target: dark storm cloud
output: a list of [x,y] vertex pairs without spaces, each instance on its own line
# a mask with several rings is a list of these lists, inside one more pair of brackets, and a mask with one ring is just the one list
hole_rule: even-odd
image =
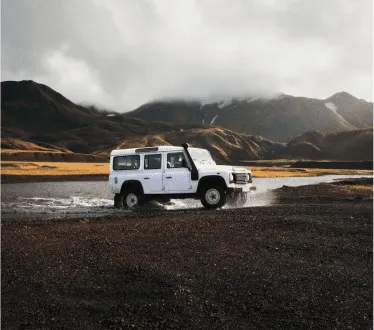
[[153,0],[114,1],[94,0],[75,1],[71,0],[57,1],[38,0],[28,1],[2,0],[2,80],[32,79],[51,86],[76,102],[95,103],[120,110],[128,110],[155,98],[170,97],[211,97],[252,94],[269,94],[280,91],[292,94],[323,98],[344,89],[360,98],[372,99],[372,6],[369,0],[354,1],[346,0],[316,1],[298,0],[219,0],[191,1]]

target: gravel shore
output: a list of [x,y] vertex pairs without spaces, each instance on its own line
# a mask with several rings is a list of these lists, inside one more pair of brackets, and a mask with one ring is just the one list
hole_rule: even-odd
[[2,325],[4,329],[253,329],[347,329],[372,329],[372,203],[354,202],[319,204],[292,204],[216,211],[144,212],[104,218],[58,220],[8,221],[2,224]]

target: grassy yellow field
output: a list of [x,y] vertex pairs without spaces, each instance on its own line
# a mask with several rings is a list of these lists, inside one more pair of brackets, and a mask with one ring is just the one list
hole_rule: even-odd
[[[10,161],[1,161],[1,175],[20,175],[24,176],[43,175],[47,176],[50,175],[56,176],[71,175],[109,175],[109,163],[91,163],[59,162],[32,162]],[[251,170],[254,177],[270,178],[275,177],[289,177],[331,175],[335,174],[336,175],[372,175],[374,171],[366,170],[355,170],[333,169],[309,169],[297,168],[275,167],[253,167],[246,167]]]
[[251,170],[254,177],[270,178],[277,177],[305,177],[327,175],[373,175],[373,170],[362,170],[340,169],[326,169],[304,168],[298,168],[276,167],[253,167],[246,167]]
[[109,163],[90,163],[58,162],[30,162],[8,161],[1,161],[1,175],[27,175],[31,176],[36,175],[46,175],[44,176],[53,175],[53,176],[60,175],[100,175],[100,174],[104,175],[109,174]]

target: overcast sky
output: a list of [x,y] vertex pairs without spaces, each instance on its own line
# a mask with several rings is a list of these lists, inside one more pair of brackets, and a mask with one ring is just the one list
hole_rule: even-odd
[[283,92],[291,95],[324,98],[343,90],[372,102],[373,79],[372,66],[373,13],[371,0],[122,0],[65,0],[61,1],[39,0],[2,0],[1,16],[2,32],[2,80],[33,80],[48,85],[75,102],[95,104],[120,111],[131,110],[151,100],[167,97],[185,97],[214,98],[220,96],[235,96]]

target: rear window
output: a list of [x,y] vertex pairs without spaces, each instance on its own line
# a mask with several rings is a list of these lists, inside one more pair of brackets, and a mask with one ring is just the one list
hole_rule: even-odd
[[144,158],[144,169],[161,169],[161,154],[153,154],[149,155],[145,155]]
[[139,169],[140,165],[140,155],[130,155],[126,156],[120,156],[114,157],[113,162],[113,169],[116,170],[134,170]]

